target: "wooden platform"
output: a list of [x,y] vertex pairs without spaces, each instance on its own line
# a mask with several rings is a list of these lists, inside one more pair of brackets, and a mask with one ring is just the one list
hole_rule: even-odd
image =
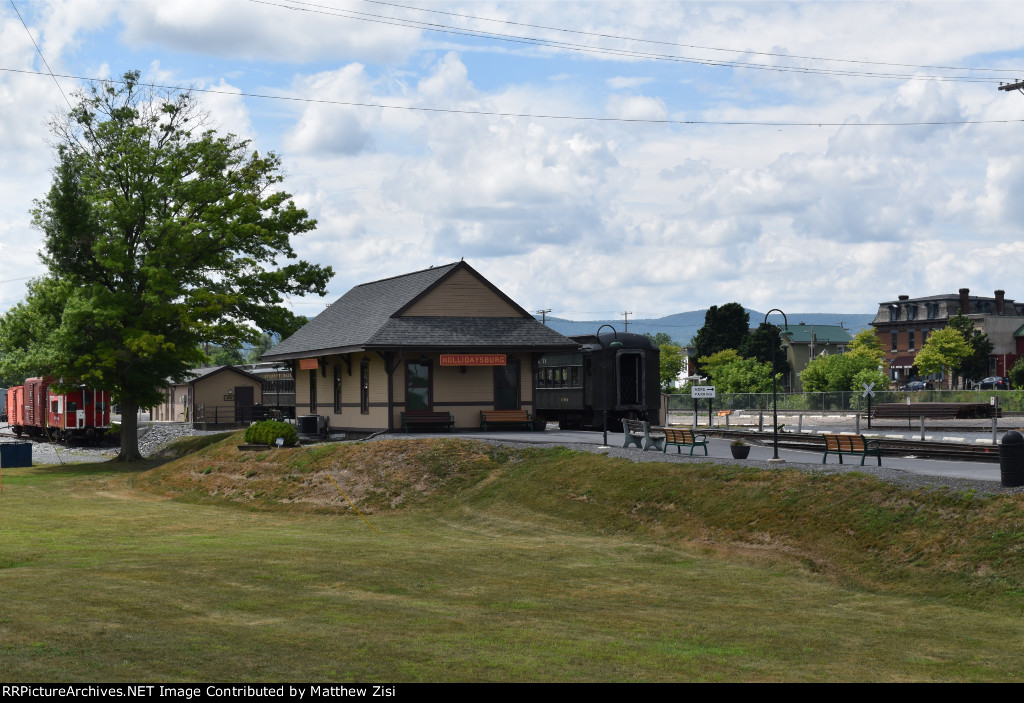
[[908,405],[904,403],[885,403],[872,406],[872,418],[916,418],[920,417],[954,419],[968,419],[991,418],[993,413],[993,407],[987,403],[953,402],[919,402]]

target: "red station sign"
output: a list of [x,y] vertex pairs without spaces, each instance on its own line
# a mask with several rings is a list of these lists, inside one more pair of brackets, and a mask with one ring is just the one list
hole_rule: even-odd
[[440,366],[505,366],[507,363],[506,354],[440,354]]

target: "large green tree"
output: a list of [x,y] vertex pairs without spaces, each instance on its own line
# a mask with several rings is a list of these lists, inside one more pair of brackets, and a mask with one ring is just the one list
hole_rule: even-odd
[[971,379],[978,380],[989,375],[989,357],[994,347],[988,335],[975,328],[974,321],[962,314],[962,312],[948,319],[947,327],[955,329],[960,332],[971,348],[971,354],[964,358],[956,369],[956,373],[963,379]]
[[139,72],[129,72],[121,81],[96,84],[77,95],[73,109],[52,123],[57,159],[52,188],[36,205],[33,220],[44,236],[42,257],[49,274],[31,284],[26,299],[0,320],[1,371],[51,375],[110,390],[122,408],[121,461],[138,459],[137,409],[160,403],[167,378],[182,380],[188,368],[203,363],[202,342],[234,347],[258,341],[261,331],[282,332],[294,326],[294,317],[282,304],[285,296],[324,294],[332,269],[296,260],[291,239],[316,225],[278,185],[282,180],[279,157],[253,151],[248,141],[204,128],[205,117],[189,92],[159,93],[141,84]]
[[973,353],[973,349],[960,331],[950,326],[931,333],[921,351],[915,357],[914,364],[921,374],[944,372],[954,373],[960,366],[963,361]]
[[731,302],[720,306],[711,306],[706,312],[704,325],[693,338],[694,357],[702,373],[705,372],[700,364],[700,359],[728,349],[738,350],[748,335],[749,331],[749,315],[739,303]]

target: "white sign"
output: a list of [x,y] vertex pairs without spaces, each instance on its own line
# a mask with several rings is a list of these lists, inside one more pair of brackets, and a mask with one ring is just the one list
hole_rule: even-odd
[[716,390],[714,386],[693,386],[691,389],[691,398],[716,398]]
[[862,382],[862,386],[864,387],[865,391],[862,395],[862,397],[875,397],[873,390],[875,383],[868,384]]

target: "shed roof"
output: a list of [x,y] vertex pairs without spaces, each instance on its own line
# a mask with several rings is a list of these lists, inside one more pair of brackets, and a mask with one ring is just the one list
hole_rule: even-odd
[[[529,349],[576,348],[578,344],[542,324],[464,262],[449,264],[356,286],[290,337],[263,354],[263,360],[279,360],[367,349],[383,349],[404,347],[457,349],[488,348]],[[405,312],[458,271],[468,272],[508,304],[515,317],[435,316],[404,316]]]
[[813,334],[814,342],[820,344],[847,344],[851,342],[852,338],[847,330],[839,326],[831,325],[796,325],[781,331],[781,336],[787,337],[791,343],[807,344],[811,343]]

